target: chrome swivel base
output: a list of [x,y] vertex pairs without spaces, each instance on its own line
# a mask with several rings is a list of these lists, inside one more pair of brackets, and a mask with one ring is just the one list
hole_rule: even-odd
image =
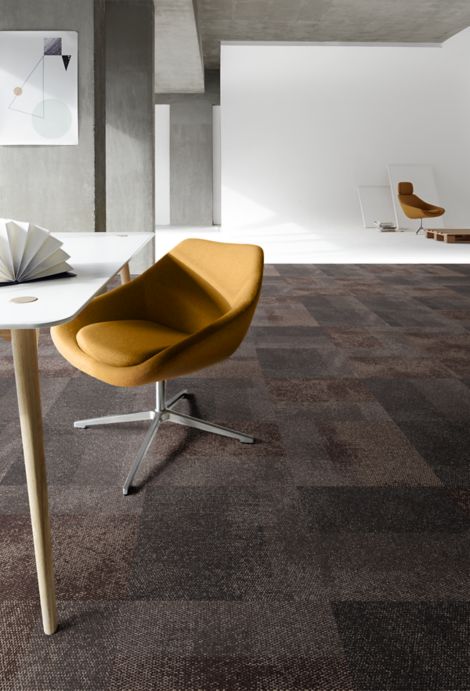
[[188,390],[183,390],[168,400],[166,400],[166,382],[158,382],[156,386],[156,406],[154,410],[144,412],[119,415],[113,415],[76,421],[74,427],[83,429],[93,426],[151,420],[150,425],[123,487],[123,494],[127,495],[135,475],[159,429],[160,424],[167,421],[208,432],[235,439],[243,443],[254,443],[255,439],[249,435],[175,411],[173,409],[177,402],[188,396]]

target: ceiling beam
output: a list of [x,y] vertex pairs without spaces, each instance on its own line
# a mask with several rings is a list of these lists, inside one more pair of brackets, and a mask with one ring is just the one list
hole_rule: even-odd
[[197,22],[197,18],[194,0],[154,0],[155,4],[155,93],[200,93],[204,91],[204,65]]

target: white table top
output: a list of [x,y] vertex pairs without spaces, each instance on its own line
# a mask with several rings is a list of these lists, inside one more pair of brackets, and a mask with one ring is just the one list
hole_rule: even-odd
[[[52,326],[66,322],[74,318],[102,287],[138,252],[155,237],[153,233],[131,233],[130,234],[107,233],[54,233],[53,235],[63,242],[63,248],[70,256],[69,262],[77,276],[0,287],[0,329],[28,329]],[[12,297],[33,296],[38,298],[35,302],[23,303],[11,303]]]

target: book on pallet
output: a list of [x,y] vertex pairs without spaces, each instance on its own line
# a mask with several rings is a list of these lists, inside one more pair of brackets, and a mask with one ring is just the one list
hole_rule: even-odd
[[30,223],[26,223],[10,220],[0,220],[0,285],[6,285],[75,275],[67,261],[70,257],[62,248],[62,242],[51,235],[48,230]]

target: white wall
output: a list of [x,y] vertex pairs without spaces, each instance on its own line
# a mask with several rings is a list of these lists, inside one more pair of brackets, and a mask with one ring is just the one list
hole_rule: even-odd
[[170,225],[170,105],[162,105],[155,105],[155,219],[156,225]]
[[221,117],[219,104],[212,107],[212,125],[213,161],[213,225],[221,225]]
[[308,228],[343,228],[362,225],[356,186],[388,184],[387,163],[420,163],[433,165],[441,203],[448,209],[446,227],[470,227],[470,28],[439,47],[388,47],[296,45],[222,45],[221,67],[222,169],[222,221],[224,227],[241,227],[254,231],[270,225],[296,224]]

